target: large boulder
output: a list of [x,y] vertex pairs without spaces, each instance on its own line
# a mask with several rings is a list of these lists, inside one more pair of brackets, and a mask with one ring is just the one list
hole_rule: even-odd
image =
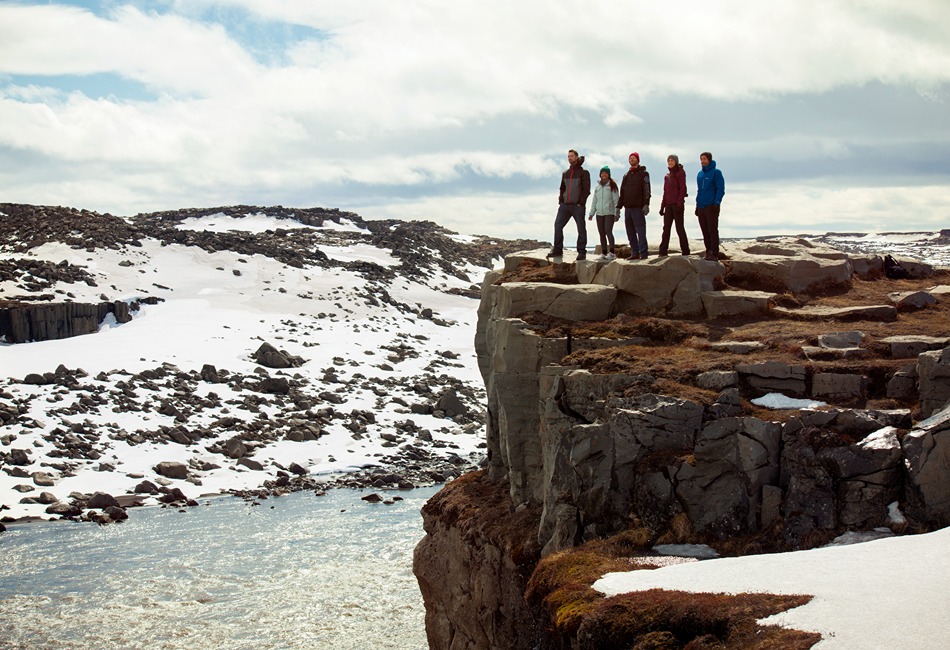
[[153,469],[158,474],[167,478],[174,479],[186,479],[189,475],[189,470],[187,465],[183,463],[175,461],[164,461],[158,463]]
[[753,314],[764,315],[768,310],[771,302],[774,298],[775,294],[759,291],[728,290],[724,291],[707,291],[702,294],[702,303],[707,316],[712,319],[726,317]]
[[750,241],[743,241],[726,244],[722,247],[728,255],[726,281],[734,286],[800,293],[849,285],[853,274],[853,267],[847,254],[832,247],[793,237],[781,237]]
[[541,312],[551,316],[573,321],[587,320],[592,321],[604,320],[611,315],[617,292],[613,287],[597,285],[569,285],[550,283],[511,282],[500,286],[493,315],[497,318],[512,318],[531,312]]
[[618,291],[618,310],[631,314],[667,314],[673,316],[701,315],[704,309],[702,296],[704,292],[713,291],[715,278],[723,272],[720,264],[708,264],[694,257],[671,256],[643,261],[618,260],[605,265],[598,270],[592,282],[615,287]]
[[303,365],[303,359],[299,357],[278,349],[269,343],[265,342],[252,354],[253,359],[262,366],[278,369],[284,369]]

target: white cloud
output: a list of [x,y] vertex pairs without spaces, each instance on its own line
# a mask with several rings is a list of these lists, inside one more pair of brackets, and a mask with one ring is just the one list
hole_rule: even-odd
[[[728,151],[733,159],[785,161],[848,160],[860,145],[874,147],[882,135],[872,119],[857,122],[865,132],[829,121],[820,128],[782,128],[782,116],[796,114],[801,96],[874,83],[897,84],[939,106],[950,83],[950,45],[937,25],[950,23],[950,8],[939,2],[704,2],[658,3],[571,7],[531,0],[521,3],[459,1],[449,8],[432,0],[405,3],[371,0],[354,5],[284,0],[192,0],[158,3],[146,11],[127,4],[95,13],[73,7],[21,2],[0,7],[0,153],[20,160],[28,152],[38,161],[2,174],[3,185],[22,200],[39,203],[71,184],[94,203],[81,206],[120,213],[195,204],[214,196],[264,200],[275,195],[306,196],[318,204],[345,194],[348,182],[377,187],[407,186],[417,196],[469,198],[497,180],[500,195],[523,176],[525,195],[540,193],[539,181],[556,184],[564,149],[574,146],[587,153],[590,167],[624,165],[630,149],[661,162],[672,151],[691,158],[696,147]],[[744,133],[740,126],[703,121],[708,102],[724,99],[746,112],[768,115],[769,135]],[[302,28],[279,56],[261,62],[242,40],[277,23]],[[153,98],[123,96],[121,85],[104,98],[81,93],[84,74],[134,81],[152,93]],[[903,119],[916,142],[945,142],[943,124]],[[702,127],[706,142],[684,141],[684,131]],[[64,75],[75,80],[74,87],[57,88]],[[664,112],[679,118],[657,126]],[[897,145],[911,137],[903,132],[892,137]]]

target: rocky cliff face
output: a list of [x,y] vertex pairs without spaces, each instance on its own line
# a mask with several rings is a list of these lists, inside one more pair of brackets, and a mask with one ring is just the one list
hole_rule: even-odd
[[479,650],[535,647],[540,634],[535,618],[522,597],[532,569],[537,562],[539,549],[535,538],[539,508],[523,508],[516,512],[511,511],[507,492],[501,484],[491,480],[484,471],[463,476],[431,499],[423,509],[424,525],[427,534],[415,550],[415,571],[427,605],[426,626],[430,647]]
[[107,315],[113,314],[117,322],[122,323],[128,322],[132,319],[130,305],[124,301],[104,302],[98,304],[76,303],[51,303],[35,305],[4,301],[0,301],[0,338],[6,337],[7,342],[14,343],[61,339],[96,332]]
[[[950,519],[950,342],[944,330],[950,312],[939,285],[922,292],[912,287],[947,273],[909,262],[917,279],[898,286],[885,285],[879,257],[851,255],[798,240],[733,243],[723,263],[676,256],[645,261],[585,262],[549,266],[538,251],[507,256],[505,269],[489,273],[484,284],[475,343],[488,395],[488,479],[508,490],[510,512],[539,511],[534,532],[541,557],[636,526],[653,541],[721,541],[772,534],[775,547],[804,548],[845,530],[906,526],[905,514],[919,527],[942,527]],[[474,613],[522,602],[511,576],[511,550],[470,530],[464,536],[435,508],[427,514],[427,536],[416,551],[416,571],[429,583],[504,584],[504,589],[423,590],[430,613],[430,647],[533,647],[508,626],[494,635],[471,632]],[[786,406],[773,415],[749,401],[776,393],[809,401],[809,407]],[[904,300],[917,292],[928,295],[910,307]]]

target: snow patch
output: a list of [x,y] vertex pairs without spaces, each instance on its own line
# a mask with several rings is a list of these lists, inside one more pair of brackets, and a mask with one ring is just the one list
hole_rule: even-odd
[[827,403],[816,400],[800,399],[792,398],[780,393],[769,393],[761,397],[751,400],[751,403],[767,408],[776,409],[798,409],[817,408],[827,406]]

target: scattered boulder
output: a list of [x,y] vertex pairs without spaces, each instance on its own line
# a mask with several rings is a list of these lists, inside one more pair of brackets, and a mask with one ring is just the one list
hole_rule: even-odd
[[291,355],[284,351],[279,350],[269,343],[265,342],[255,352],[252,356],[256,362],[263,366],[278,369],[282,369],[303,366],[303,359],[298,356]]
[[264,467],[261,463],[248,457],[242,457],[238,459],[237,464],[246,467],[251,470],[258,471],[263,471]]
[[136,494],[145,494],[154,495],[159,493],[159,489],[157,485],[148,480],[144,480],[136,485],[132,491]]
[[49,474],[45,472],[35,472],[32,474],[32,478],[35,485],[45,487],[50,487],[55,485],[55,479]]
[[469,411],[459,398],[455,390],[451,388],[445,390],[439,398],[435,406],[435,410],[441,410],[450,418],[465,414]]
[[23,466],[29,465],[33,462],[29,456],[29,450],[20,448],[14,448],[9,453],[7,461],[10,465]]
[[95,492],[86,502],[86,508],[105,509],[111,507],[120,507],[119,503],[114,496],[104,492]]
[[77,517],[82,513],[82,508],[76,505],[61,501],[59,501],[48,506],[45,510],[46,513],[66,518]]
[[248,449],[240,438],[236,437],[231,437],[225,444],[225,452],[228,457],[234,459],[240,459],[248,454]]
[[186,479],[189,475],[189,470],[187,465],[183,463],[175,461],[163,461],[154,466],[153,470],[161,476],[171,479]]

